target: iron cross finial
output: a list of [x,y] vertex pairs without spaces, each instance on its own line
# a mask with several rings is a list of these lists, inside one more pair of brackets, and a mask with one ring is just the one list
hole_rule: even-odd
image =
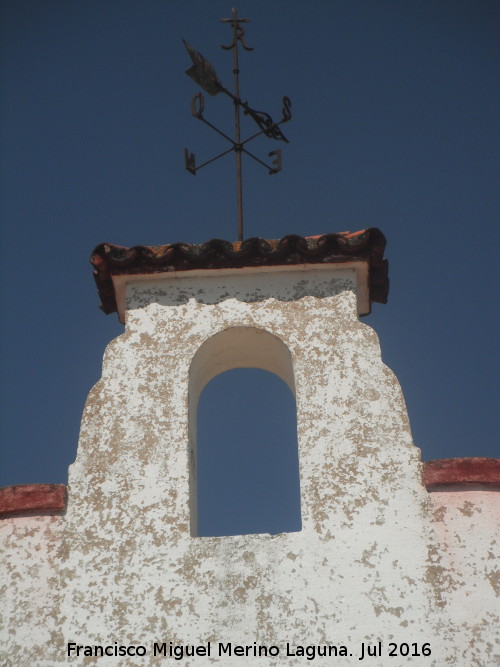
[[[232,8],[232,18],[223,18],[221,22],[230,24],[233,30],[233,42],[227,46],[221,45],[223,49],[233,51],[234,94],[230,92],[220,81],[212,65],[184,39],[184,44],[194,64],[186,72],[201,88],[212,96],[221,92],[233,99],[235,124],[235,139],[231,138],[204,118],[204,98],[201,92],[194,95],[191,104],[192,115],[206,124],[232,144],[230,148],[199,165],[195,164],[195,155],[185,148],[185,168],[194,175],[198,170],[231,152],[235,152],[238,232],[238,240],[243,241],[242,152],[260,164],[267,168],[270,174],[275,174],[282,170],[281,149],[272,150],[267,156],[275,158],[270,165],[266,163],[248,151],[245,145],[260,135],[289,143],[279,126],[291,119],[291,101],[287,96],[283,97],[282,118],[276,123],[269,114],[251,108],[247,102],[241,100],[239,90],[239,75],[238,42],[248,51],[254,50],[245,43],[245,33],[241,24],[248,23],[250,19],[238,17],[236,8]],[[240,108],[244,114],[250,116],[259,127],[259,131],[241,141]]]
[[238,24],[243,23],[249,23],[250,19],[245,18],[239,19],[237,17],[237,8],[233,7],[231,11],[232,15],[232,18],[224,18],[219,20],[223,23],[231,23],[233,30],[233,42],[227,46],[221,45],[223,49],[229,50],[237,46],[236,42],[239,40],[244,48],[249,51],[253,51],[253,47],[247,46],[244,40],[244,32],[243,28]]

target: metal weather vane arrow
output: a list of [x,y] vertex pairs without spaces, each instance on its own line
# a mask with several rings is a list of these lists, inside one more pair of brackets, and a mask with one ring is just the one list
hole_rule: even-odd
[[[237,17],[237,10],[233,8],[231,18],[220,20],[224,23],[230,23],[233,30],[233,42],[220,48],[233,51],[234,93],[230,92],[220,81],[212,65],[184,39],[184,44],[193,64],[186,72],[202,89],[212,96],[222,92],[230,97],[234,103],[235,117],[235,139],[230,137],[204,118],[204,98],[202,93],[198,93],[193,96],[191,104],[192,115],[203,122],[231,143],[231,147],[201,164],[196,166],[194,154],[185,149],[185,168],[194,175],[198,170],[234,151],[236,160],[236,180],[238,227],[238,240],[243,241],[242,166],[242,152],[266,168],[272,176],[282,170],[282,158],[280,149],[273,150],[267,156],[275,158],[270,165],[251,153],[246,146],[251,141],[259,136],[264,135],[272,139],[289,143],[279,126],[291,119],[291,101],[286,95],[282,99],[283,106],[281,119],[276,123],[268,113],[253,109],[248,103],[240,98],[239,87],[239,74],[238,41],[247,52],[254,49],[246,44],[244,37],[245,33],[241,24],[248,23],[250,19]],[[240,112],[242,108],[244,115],[250,116],[259,127],[259,131],[241,141]]]

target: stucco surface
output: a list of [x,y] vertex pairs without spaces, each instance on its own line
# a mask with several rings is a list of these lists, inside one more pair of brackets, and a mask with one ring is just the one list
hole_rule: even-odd
[[[346,645],[347,657],[314,659],[322,664],[361,664],[361,645],[383,643],[381,656],[365,658],[372,665],[407,665],[409,657],[388,657],[389,643],[430,644],[431,656],[411,657],[411,665],[494,665],[495,609],[493,559],[499,552],[494,533],[499,494],[477,492],[472,501],[449,493],[428,495],[422,483],[420,453],[413,443],[403,397],[395,376],[382,362],[376,333],[357,319],[354,271],[332,268],[306,274],[302,271],[195,276],[162,276],[128,283],[126,332],[107,346],[101,379],[90,393],[83,416],[77,460],[70,468],[66,516],[41,520],[35,540],[48,552],[31,574],[20,561],[26,542],[9,537],[7,549],[16,574],[10,580],[11,599],[26,599],[32,585],[37,610],[45,587],[50,588],[51,602],[44,617],[43,638],[31,633],[29,622],[17,626],[14,611],[7,613],[7,659],[14,664],[156,664],[173,658],[153,657],[153,642],[214,646],[211,657],[184,658],[183,665],[309,664],[305,657],[286,655],[286,645]],[[195,537],[196,401],[211,372],[209,350],[221,355],[214,368],[252,364],[277,373],[295,389],[301,485],[302,532],[205,538]],[[66,644],[110,645],[143,644],[148,654],[141,658],[67,658]],[[278,645],[282,652],[275,658],[216,656],[216,643]],[[265,354],[270,335],[277,354]],[[25,525],[12,518],[13,532]]]
[[55,592],[59,587],[55,565],[55,556],[61,541],[61,530],[64,519],[60,516],[41,516],[23,517],[17,516],[0,520],[0,665],[7,667],[22,665],[36,665],[48,655],[47,647],[55,647],[54,637],[58,613]]
[[442,609],[444,618],[449,616],[452,621],[443,627],[443,639],[448,647],[448,659],[451,664],[489,665],[500,664],[500,491],[477,488],[466,490],[458,488],[452,490],[432,493],[430,497],[433,525],[435,533],[435,550],[433,554],[432,575],[441,581],[436,587],[436,623],[439,624]]

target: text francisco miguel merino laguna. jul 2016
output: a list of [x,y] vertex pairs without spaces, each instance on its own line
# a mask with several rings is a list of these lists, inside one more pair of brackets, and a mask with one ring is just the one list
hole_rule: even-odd
[[146,654],[180,660],[189,657],[269,657],[302,657],[310,661],[318,657],[356,657],[360,660],[383,656],[392,657],[427,657],[431,655],[430,643],[405,642],[399,643],[391,642],[386,645],[381,641],[370,644],[362,641],[358,646],[349,647],[342,644],[296,645],[288,642],[281,645],[264,645],[255,643],[248,645],[240,645],[229,642],[209,642],[197,645],[177,644],[171,642],[155,642],[148,648],[141,644],[121,645],[117,642],[105,646],[97,645],[83,645],[73,642],[67,643],[67,657],[89,656],[94,657],[146,656]]

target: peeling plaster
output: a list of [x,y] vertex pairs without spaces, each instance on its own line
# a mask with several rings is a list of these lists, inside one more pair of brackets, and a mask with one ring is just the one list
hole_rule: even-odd
[[[285,655],[285,646],[335,644],[349,646],[354,656],[341,658],[344,664],[359,664],[360,642],[383,642],[385,654],[368,662],[386,667],[389,642],[431,643],[432,656],[412,658],[412,665],[493,665],[498,617],[498,524],[500,494],[478,490],[428,494],[423,485],[419,450],[414,446],[402,393],[394,375],[382,362],[376,333],[357,319],[355,272],[338,267],[305,274],[304,270],[186,277],[153,276],[128,283],[126,329],[105,351],[102,378],[90,392],[83,415],[77,459],[69,470],[67,515],[52,517],[15,517],[1,521],[4,610],[1,665],[119,664],[116,658],[66,658],[66,644],[143,644],[149,649],[145,658],[127,658],[126,665],[152,665],[162,661],[152,655],[154,641],[194,645],[219,643],[280,645],[282,653],[277,658],[186,657],[183,666],[217,664],[305,665],[305,657]],[[201,538],[191,536],[196,432],[190,427],[190,369],[199,350],[223,331],[234,356],[219,363],[239,364],[237,357],[268,367],[272,360],[237,338],[243,327],[251,337],[273,337],[284,354],[273,371],[283,375],[296,392],[303,530],[297,533]]]

